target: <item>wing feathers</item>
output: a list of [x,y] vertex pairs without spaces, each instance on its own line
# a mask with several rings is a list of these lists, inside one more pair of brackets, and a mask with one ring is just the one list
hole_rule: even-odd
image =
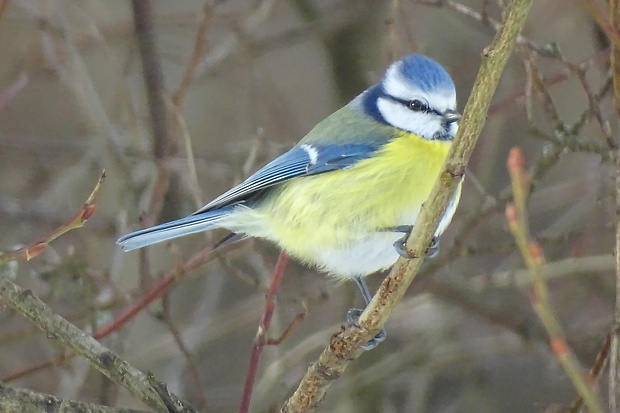
[[304,144],[291,150],[277,158],[252,175],[243,182],[218,197],[193,214],[198,214],[245,200],[252,195],[262,190],[282,182],[298,177],[314,175],[330,171],[350,168],[360,161],[369,157],[378,149],[379,145],[348,144],[344,145],[316,145]]
[[189,234],[205,231],[219,227],[219,222],[222,217],[228,214],[233,207],[230,207],[187,217],[177,220],[134,232],[126,235],[117,240],[117,244],[121,246],[124,251],[128,251]]
[[351,168],[360,161],[369,157],[378,149],[379,145],[364,145],[358,144],[336,145],[315,145],[304,144],[291,150],[277,158],[255,173],[243,182],[231,189],[188,217],[131,233],[120,238],[117,243],[122,246],[124,251],[128,251],[188,234],[204,231],[218,227],[223,217],[231,213],[237,203],[242,202],[258,192],[277,184],[298,177],[309,176],[336,170]]

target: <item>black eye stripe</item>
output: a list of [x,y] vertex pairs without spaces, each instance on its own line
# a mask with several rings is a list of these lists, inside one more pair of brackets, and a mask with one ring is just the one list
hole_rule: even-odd
[[[431,108],[426,101],[427,100],[419,99],[406,100],[404,99],[398,98],[387,93],[385,91],[383,88],[378,88],[375,90],[376,96],[376,100],[381,98],[389,100],[393,102],[399,103],[408,109],[415,112],[419,112],[430,113],[434,114],[438,116],[444,116],[441,112],[436,109]],[[417,101],[424,105],[424,110],[417,109],[413,109],[411,106]]]
[[432,113],[441,116],[440,112],[436,110],[431,108],[424,102],[416,99],[409,101],[394,97],[393,96],[385,95],[384,97],[390,100],[401,104],[411,111],[417,112]]
[[[418,99],[408,100],[401,99],[394,96],[388,94],[381,90],[378,97],[380,98],[384,98],[391,101],[398,103],[406,107],[406,108],[415,112],[419,112],[432,113],[441,116],[442,114],[438,111],[434,109],[430,108],[426,102],[422,100]],[[414,102],[419,102],[424,108],[413,109]],[[417,104],[414,105],[417,107]]]

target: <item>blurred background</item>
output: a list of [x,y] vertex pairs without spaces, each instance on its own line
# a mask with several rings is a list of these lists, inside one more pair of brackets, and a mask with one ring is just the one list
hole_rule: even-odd
[[[91,334],[104,326],[192,256],[221,239],[226,232],[193,235],[140,252],[120,253],[114,242],[121,235],[146,225],[187,215],[295,144],[315,124],[380,78],[391,61],[414,51],[438,60],[454,77],[462,111],[477,72],[482,49],[492,40],[504,0],[421,1],[407,0],[289,0],[151,1],[139,11],[128,0],[13,0],[0,2],[0,251],[12,250],[51,231],[81,207],[103,168],[108,176],[96,200],[99,208],[84,228],[67,233],[29,263],[20,263],[17,282],[35,293],[60,314]],[[585,368],[590,367],[611,325],[614,299],[614,174],[609,159],[610,130],[617,130],[608,75],[608,46],[580,0],[537,0],[503,78],[468,170],[462,201],[452,224],[441,240],[441,255],[427,262],[387,325],[388,340],[356,361],[331,388],[319,412],[536,412],[571,404],[576,396],[528,299],[528,277],[503,215],[511,191],[505,165],[508,149],[519,144],[525,152],[535,183],[529,207],[532,233],[541,243],[547,258],[546,273],[568,340]],[[205,412],[229,412],[238,409],[251,350],[278,250],[264,241],[248,239],[180,277],[165,295],[101,341],[141,370],[153,372],[169,389]],[[253,398],[252,412],[275,411],[292,392],[308,366],[344,322],[347,308],[361,305],[355,283],[338,283],[291,260],[286,272],[269,335],[277,338],[301,312],[308,314],[279,345],[264,349]],[[146,408],[76,357],[32,372],[29,368],[67,354],[55,342],[5,306],[0,308],[0,381],[62,397],[125,407]],[[368,282],[376,289],[383,276],[372,275]]]

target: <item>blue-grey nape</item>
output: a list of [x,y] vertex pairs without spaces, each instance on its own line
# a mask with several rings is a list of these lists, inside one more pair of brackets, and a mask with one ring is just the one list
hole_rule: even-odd
[[425,56],[417,54],[412,54],[395,63],[397,69],[406,81],[426,93],[439,90],[454,90],[455,86],[452,79],[445,69],[439,64],[433,60]]
[[383,116],[380,110],[378,109],[377,102],[380,97],[387,96],[381,84],[379,84],[374,86],[369,89],[363,94],[362,101],[362,106],[365,113],[370,116],[376,121],[384,125],[391,126],[386,120]]

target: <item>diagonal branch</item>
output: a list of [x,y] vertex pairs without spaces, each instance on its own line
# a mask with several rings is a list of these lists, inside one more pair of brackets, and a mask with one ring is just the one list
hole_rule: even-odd
[[583,4],[601,29],[606,35],[612,44],[614,48],[620,48],[620,32],[614,23],[613,18],[613,7],[616,2],[612,1],[609,2],[609,7],[612,15],[612,19],[608,18],[606,13],[600,6],[596,0],[583,0]]
[[[133,395],[157,411],[167,412],[160,397],[150,384],[147,376],[101,344],[96,340],[57,314],[29,290],[23,289],[12,281],[15,276],[16,266],[11,263],[0,264],[0,298],[15,311],[35,324],[50,337],[66,348],[70,349],[83,357],[94,367],[111,380],[127,389]],[[190,412],[194,410],[175,396],[171,395],[178,407],[179,412]]]
[[63,399],[52,395],[36,392],[32,390],[23,389],[6,386],[0,383],[0,410],[4,413],[54,412],[78,413],[78,412],[101,413],[148,413],[142,410],[138,410],[104,406],[92,403]]
[[480,69],[470,97],[466,106],[459,131],[449,153],[441,175],[434,187],[429,198],[423,206],[407,243],[407,249],[410,256],[417,257],[409,260],[399,259],[373,299],[359,319],[360,328],[348,327],[333,336],[328,347],[324,349],[318,360],[310,366],[297,389],[281,408],[281,412],[306,412],[314,410],[321,402],[332,382],[342,374],[350,362],[360,356],[361,352],[358,345],[369,340],[378,333],[407,289],[421,266],[426,250],[455,189],[461,180],[466,166],[485,121],[490,102],[502,72],[530,8],[532,0],[512,0],[504,12],[505,19],[498,31],[492,44],[484,49]]
[[510,173],[514,196],[514,203],[508,204],[506,208],[506,216],[510,230],[514,237],[523,259],[529,270],[528,274],[531,281],[530,300],[534,309],[539,317],[549,336],[551,348],[590,412],[595,413],[602,413],[603,409],[594,381],[591,376],[582,369],[577,358],[567,342],[559,320],[551,303],[550,294],[543,271],[545,260],[543,252],[537,241],[531,237],[526,203],[531,184],[524,171],[524,158],[520,149],[516,147],[511,149],[508,160],[508,168]]

